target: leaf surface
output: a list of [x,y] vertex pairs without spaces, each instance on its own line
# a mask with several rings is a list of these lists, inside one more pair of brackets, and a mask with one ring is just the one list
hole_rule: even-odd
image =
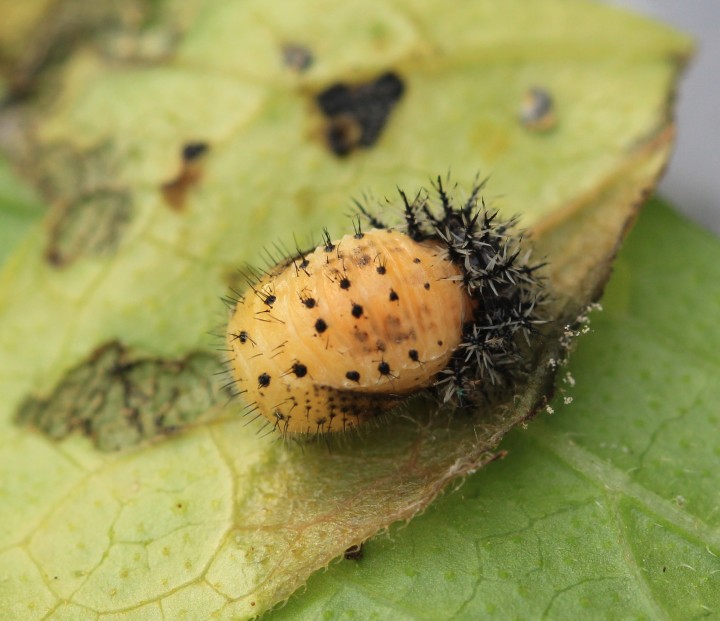
[[[443,11],[441,4],[208,2],[204,13],[179,40],[171,63],[126,63],[85,52],[75,54],[59,77],[61,92],[52,107],[40,101],[29,176],[44,188],[52,210],[17,248],[0,277],[0,321],[3,327],[0,361],[0,576],[0,604],[20,618],[45,619],[223,618],[248,618],[285,599],[313,573],[350,546],[425,508],[447,484],[494,459],[496,444],[510,428],[530,416],[549,390],[548,363],[564,353],[554,338],[537,353],[537,371],[512,399],[468,420],[413,405],[408,414],[335,443],[283,444],[218,400],[200,419],[169,439],[161,420],[156,441],[132,445],[119,440],[149,434],[118,434],[119,452],[99,452],[92,440],[75,433],[59,441],[14,422],[26,398],[48,399],[47,417],[75,417],[75,407],[52,405],[133,397],[115,416],[116,428],[157,417],[137,407],[138,386],[112,382],[142,360],[144,368],[175,369],[213,349],[206,331],[223,318],[217,298],[234,282],[233,270],[279,237],[287,243],[324,227],[345,232],[350,197],[370,188],[379,196],[393,195],[396,184],[410,190],[451,169],[456,180],[467,183],[480,170],[491,175],[497,206],[507,213],[520,212],[535,234],[538,252],[547,255],[560,328],[600,294],[619,241],[668,157],[673,132],[667,104],[679,67],[690,51],[688,40],[662,27],[592,4],[564,0],[535,5],[478,2],[473,14]],[[372,144],[353,143],[353,130],[341,137],[353,148],[342,158],[333,147],[332,121],[321,115],[315,98],[333,85],[368,85],[391,70],[406,88]],[[552,94],[558,123],[550,131],[537,131],[518,120],[524,96],[537,84]],[[83,382],[62,383],[69,378],[92,377],[100,351],[114,343],[136,357],[100,377],[108,384],[87,398]],[[308,69],[284,61],[289,43],[311,52]],[[201,383],[184,378],[174,395],[197,395]],[[210,149],[196,161],[182,156],[200,143]],[[618,32],[627,32],[631,45],[613,45]]]

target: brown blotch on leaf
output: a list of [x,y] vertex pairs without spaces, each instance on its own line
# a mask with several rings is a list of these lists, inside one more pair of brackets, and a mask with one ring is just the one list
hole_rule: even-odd
[[192,142],[184,145],[181,151],[181,164],[179,173],[174,179],[163,184],[161,188],[164,199],[169,206],[177,211],[183,210],[188,191],[200,181],[202,174],[202,159],[209,149],[209,144],[202,142]]
[[130,350],[121,343],[114,341],[102,346],[66,373],[48,396],[28,396],[20,405],[15,415],[15,423],[36,429],[54,440],[61,440],[76,430],[88,436],[99,450],[110,451],[131,447],[145,440],[170,434],[193,422],[215,405],[225,400],[212,376],[223,369],[216,357],[204,352],[194,352],[182,358],[170,359],[146,356]]
[[317,95],[316,102],[320,110],[327,120],[324,133],[327,145],[334,154],[343,157],[355,149],[371,147],[378,141],[393,109],[404,93],[405,85],[395,72],[387,72],[374,80],[356,85],[348,85],[341,82],[331,86]]

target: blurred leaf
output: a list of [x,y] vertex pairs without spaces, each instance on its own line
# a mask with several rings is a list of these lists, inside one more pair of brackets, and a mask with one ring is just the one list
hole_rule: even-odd
[[[313,572],[354,544],[426,507],[447,484],[490,461],[504,432],[530,415],[548,391],[548,361],[563,354],[555,338],[537,352],[537,370],[513,399],[467,420],[414,407],[411,416],[394,416],[386,425],[337,440],[331,451],[323,444],[285,445],[237,416],[238,405],[212,407],[204,420],[169,440],[162,424],[156,441],[115,453],[99,453],[90,440],[74,434],[58,442],[12,422],[27,395],[51,399],[62,379],[84,377],[99,348],[116,341],[149,368],[175,368],[179,361],[213,348],[206,331],[223,319],[217,299],[233,281],[233,270],[279,237],[287,243],[328,225],[334,234],[346,230],[349,199],[366,189],[391,197],[397,184],[411,191],[447,169],[464,185],[479,171],[492,174],[491,191],[504,196],[494,201],[505,213],[520,212],[535,234],[539,253],[548,255],[558,318],[569,321],[601,292],[619,241],[668,158],[672,134],[668,103],[679,68],[691,49],[687,40],[672,31],[598,5],[572,1],[476,3],[468,11],[447,11],[441,3],[332,2],[274,3],[208,2],[204,13],[176,45],[174,63],[123,63],[83,50],[72,57],[60,78],[61,92],[54,105],[39,100],[29,171],[52,204],[48,217],[17,250],[0,276],[0,320],[3,326],[0,365],[0,574],[0,603],[16,616],[29,619],[194,618],[247,618],[288,597]],[[370,145],[354,139],[361,126],[344,133],[317,108],[316,97],[331,86],[369,84],[391,71],[406,88]],[[525,96],[536,86],[551,95],[556,123],[544,130],[519,119]],[[350,153],[340,158],[331,147],[335,139],[350,140]],[[310,62],[288,61],[288,45],[306,52]],[[116,422],[133,422],[134,407],[117,409]],[[210,148],[200,159],[186,157],[200,145]],[[106,375],[117,379],[130,360]]]
[[0,266],[29,229],[40,217],[45,212],[42,203],[29,188],[19,180],[11,170],[7,161],[0,156]]

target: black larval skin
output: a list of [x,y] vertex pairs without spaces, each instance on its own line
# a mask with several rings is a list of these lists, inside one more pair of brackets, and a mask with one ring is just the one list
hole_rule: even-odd
[[[448,366],[440,374],[432,389],[440,401],[462,407],[474,405],[480,397],[488,397],[491,391],[505,387],[526,370],[524,353],[541,334],[539,326],[547,321],[542,312],[548,296],[539,272],[546,263],[530,261],[531,252],[517,227],[518,216],[502,221],[497,211],[488,209],[480,195],[487,181],[476,178],[467,197],[460,202],[446,190],[439,175],[433,184],[431,193],[421,189],[411,201],[403,190],[398,190],[403,203],[404,222],[396,228],[418,242],[433,241],[446,247],[450,260],[462,269],[462,285],[473,302],[473,318],[463,325],[463,340],[453,355]],[[366,206],[356,201],[357,210],[373,227],[384,228],[388,226]]]

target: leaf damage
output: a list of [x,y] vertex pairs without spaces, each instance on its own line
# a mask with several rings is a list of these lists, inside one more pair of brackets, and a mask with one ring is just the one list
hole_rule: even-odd
[[29,396],[23,401],[15,416],[16,424],[30,427],[45,434],[53,440],[60,440],[77,431],[90,438],[100,451],[114,451],[128,448],[144,441],[173,434],[196,420],[217,404],[221,395],[214,378],[222,370],[215,356],[197,351],[178,359],[164,359],[138,354],[119,342],[110,342],[100,347],[74,368],[68,371],[48,397]]
[[[665,103],[679,67],[667,61],[689,53],[685,39],[589,4],[559,1],[537,9],[525,2],[478,2],[452,13],[437,3],[345,3],[332,6],[332,25],[303,22],[322,4],[309,0],[280,9],[267,3],[207,3],[207,12],[180,44],[175,66],[117,67],[100,60],[89,72],[81,60],[71,59],[58,108],[38,115],[40,143],[68,141],[78,153],[90,145],[111,144],[121,156],[121,172],[110,165],[101,184],[61,194],[66,203],[101,190],[129,191],[133,208],[151,224],[137,231],[137,244],[117,243],[106,270],[58,270],[44,263],[45,238],[33,237],[3,275],[2,321],[14,328],[5,332],[0,381],[12,388],[34,380],[45,396],[24,408],[39,420],[58,376],[72,382],[58,384],[58,406],[47,427],[67,439],[54,442],[12,424],[15,400],[1,405],[3,433],[35,448],[14,466],[28,482],[40,480],[65,457],[87,470],[87,478],[61,501],[50,503],[23,495],[26,485],[8,486],[6,501],[16,514],[37,516],[29,534],[7,536],[9,553],[0,556],[0,575],[14,571],[12,562],[22,555],[32,589],[0,594],[0,602],[32,602],[41,618],[75,606],[116,613],[192,610],[195,617],[250,618],[288,597],[311,573],[392,523],[420,513],[444,488],[496,458],[501,436],[544,406],[552,378],[550,361],[562,357],[564,329],[601,292],[619,243],[640,202],[667,160],[673,132]],[[172,363],[195,351],[215,316],[225,266],[254,261],[269,239],[347,223],[340,207],[363,186],[388,196],[398,187],[418,187],[434,172],[450,169],[459,181],[487,172],[506,212],[520,211],[534,234],[538,255],[549,256],[558,330],[538,350],[534,376],[506,404],[462,418],[415,404],[373,429],[342,438],[329,452],[325,444],[284,445],[275,438],[258,435],[254,423],[232,416],[193,427],[169,440],[109,456],[66,435],[105,418],[122,431],[107,442],[128,446],[159,429],[154,417],[179,382],[209,392],[196,375],[210,370],[210,359],[185,377]],[[186,209],[181,219],[159,199],[161,185],[181,179],[175,148],[201,127],[214,152],[203,164],[202,209]],[[196,525],[214,521],[218,501],[226,513],[211,541],[203,531],[190,544],[177,534],[178,555],[163,555],[161,538],[178,532],[175,501],[157,516],[155,492],[186,489],[176,473],[203,480],[189,497]],[[531,84],[542,84],[558,103],[553,131],[530,131],[518,117],[518,103]],[[145,356],[107,346],[101,366],[77,363],[89,351],[121,334],[164,356]],[[311,41],[312,64],[298,71],[278,57],[280,41]],[[322,150],[307,105],[328,83],[337,89],[326,105]],[[86,538],[65,528],[73,515],[96,517],[101,499],[107,509]],[[402,84],[377,92],[361,90],[386,74],[390,66]],[[225,489],[198,505],[199,492],[224,476]],[[186,551],[205,541],[203,568],[194,567]],[[115,400],[114,413],[88,410],[91,400]],[[130,367],[117,374],[132,387],[110,379],[127,354]],[[125,529],[116,540],[115,519],[121,509]],[[529,19],[536,37],[518,37]],[[64,570],[62,585],[43,579]],[[617,50],[613,42],[624,33],[627,45]],[[548,117],[537,105],[531,117]],[[14,457],[3,444],[0,459]],[[163,385],[157,373],[176,379]]]
[[326,119],[324,131],[326,143],[331,152],[339,157],[348,156],[353,150],[372,147],[380,138],[393,110],[403,96],[405,89],[405,82],[396,72],[389,71],[372,80],[358,84],[349,85],[344,82],[338,82],[328,87],[316,96],[316,104]]
[[161,187],[162,194],[167,204],[176,211],[181,211],[185,205],[187,194],[191,188],[200,182],[202,175],[202,161],[210,147],[207,142],[197,141],[185,144],[181,151],[181,165],[180,170],[175,178],[165,183]]

